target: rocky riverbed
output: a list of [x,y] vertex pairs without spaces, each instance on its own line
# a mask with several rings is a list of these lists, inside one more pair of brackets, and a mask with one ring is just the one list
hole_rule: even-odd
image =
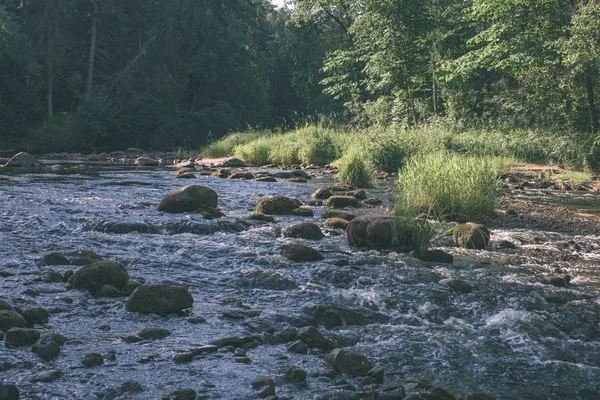
[[[485,250],[457,249],[449,237],[437,236],[433,246],[453,255],[454,263],[424,262],[408,254],[382,251],[358,251],[347,244],[343,222],[323,218],[334,216],[322,200],[309,197],[318,188],[332,186],[333,170],[199,166],[188,162],[179,165],[179,173],[163,166],[140,166],[114,159],[99,169],[72,170],[73,164],[14,172],[4,170],[0,176],[0,299],[0,315],[5,345],[0,347],[1,398],[40,399],[191,399],[195,398],[388,399],[600,399],[600,292],[598,219],[577,217],[576,206],[562,207],[548,200],[563,196],[585,203],[587,213],[598,200],[597,192],[569,192],[510,183],[498,204],[498,214],[484,221],[491,229],[491,243]],[[206,204],[201,213],[172,213],[157,210],[166,193],[189,183],[211,188],[218,196],[216,204]],[[340,204],[353,206],[342,211],[356,215],[387,215],[391,209],[390,181],[380,181],[379,187],[364,194],[343,190]],[[290,203],[290,215],[257,216],[247,219],[261,199],[282,195],[299,201]],[[321,232],[306,227],[289,229],[301,223],[315,223]],[[92,284],[78,284],[83,273],[90,273]],[[303,250],[294,245],[304,245],[319,252]]]

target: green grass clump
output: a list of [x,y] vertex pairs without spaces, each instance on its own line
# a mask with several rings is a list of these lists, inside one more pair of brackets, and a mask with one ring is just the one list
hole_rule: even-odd
[[369,187],[373,186],[374,180],[374,169],[359,148],[353,147],[344,154],[337,163],[339,170],[338,179],[342,184],[346,184],[355,187]]
[[562,172],[557,174],[551,174],[550,177],[553,181],[559,182],[563,182],[567,181],[571,184],[577,186],[586,184],[592,182],[592,176],[590,172],[584,171],[582,172],[578,171],[566,170]]
[[271,136],[264,136],[248,142],[248,143],[239,144],[233,148],[232,155],[243,160],[248,163],[259,165],[264,165],[270,163],[270,152],[274,138]]
[[417,218],[406,213],[402,215],[396,211],[392,223],[394,246],[405,251],[414,251],[417,253],[425,252],[429,247],[431,241],[435,234],[435,231],[431,224],[425,219]]
[[430,154],[417,156],[409,160],[404,168],[400,171],[398,180],[401,185],[401,191],[398,201],[398,209],[407,212],[429,212],[438,218],[447,218],[459,220],[468,220],[473,215],[492,212],[498,195],[498,181],[497,166],[500,162],[496,159],[464,156],[445,152],[438,152]]
[[254,132],[233,133],[229,134],[217,141],[213,142],[203,149],[202,154],[203,158],[218,158],[232,156],[236,147],[243,145],[270,135],[270,133],[265,131],[252,131]]

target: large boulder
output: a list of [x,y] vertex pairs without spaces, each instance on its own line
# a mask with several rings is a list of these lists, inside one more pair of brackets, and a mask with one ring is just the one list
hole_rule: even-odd
[[328,207],[336,209],[348,207],[352,207],[357,208],[360,204],[357,198],[353,196],[330,196],[325,203]]
[[5,331],[5,332],[15,327],[19,328],[23,328],[26,326],[26,322],[25,318],[18,313],[14,311],[10,310],[0,310],[0,330]]
[[26,152],[20,152],[12,157],[5,165],[5,167],[37,167],[42,164],[33,156]]
[[32,352],[36,354],[41,358],[45,360],[50,360],[56,357],[60,354],[61,349],[61,345],[65,343],[66,339],[62,335],[56,334],[47,333],[42,335],[32,347]]
[[367,376],[373,367],[371,363],[364,355],[352,350],[336,348],[331,353],[331,358],[333,366],[338,372],[354,376]]
[[467,223],[456,226],[453,230],[453,238],[456,245],[463,248],[472,249],[485,249],[488,245],[490,241],[491,232],[485,225],[473,223]]
[[5,336],[5,344],[8,346],[14,346],[12,347],[32,345],[40,338],[41,331],[36,329],[18,328],[12,328],[8,330]]
[[246,167],[246,164],[241,160],[239,158],[231,157],[224,161],[223,160],[222,166],[224,167],[237,168],[241,168]]
[[368,250],[390,250],[398,252],[402,252],[419,251],[428,244],[432,232],[430,226],[427,221],[401,218],[395,218],[384,216],[362,216],[354,219],[349,223],[346,232],[348,241],[350,245],[359,249]]
[[129,279],[129,275],[123,266],[116,262],[104,261],[97,261],[83,267],[77,271],[68,279],[68,283],[75,288],[88,290],[91,294],[99,294],[103,285],[110,285],[121,291],[126,291]]
[[321,230],[316,224],[312,223],[305,222],[291,226],[283,231],[283,235],[286,237],[295,238],[299,238],[311,240],[319,240],[324,238],[324,234]]
[[199,185],[190,185],[182,187],[176,188],[167,193],[161,202],[158,207],[158,211],[173,213],[191,212],[203,208],[216,208],[218,203],[218,195],[213,189]]
[[184,309],[189,308],[193,305],[194,300],[192,296],[189,292],[186,287],[173,285],[159,284],[143,284],[134,290],[126,302],[126,309],[129,311],[144,313],[154,313],[162,315],[173,313],[177,313]]
[[288,215],[292,213],[292,211],[300,207],[302,204],[299,200],[283,196],[273,196],[260,200],[257,205],[254,211],[257,213],[260,213],[270,215]]
[[142,166],[159,166],[159,164],[160,164],[158,160],[147,157],[138,157],[134,162],[135,165]]

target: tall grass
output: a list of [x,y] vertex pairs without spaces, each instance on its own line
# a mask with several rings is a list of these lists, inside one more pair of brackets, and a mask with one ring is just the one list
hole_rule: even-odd
[[203,149],[202,156],[206,158],[218,158],[230,156],[234,155],[234,149],[238,146],[243,145],[262,138],[266,136],[270,136],[270,132],[266,131],[251,131],[253,132],[233,133],[229,134],[217,141],[211,143]]
[[495,201],[499,193],[497,184],[498,180],[497,167],[503,162],[499,159],[482,157],[472,157],[444,152],[437,152],[429,154],[417,156],[409,160],[404,168],[400,171],[398,179],[401,186],[397,207],[403,212],[417,212],[429,211],[438,218],[447,218],[457,220],[467,220],[473,216],[482,213],[488,213],[494,210]]
[[341,183],[360,188],[369,187],[373,186],[374,180],[374,175],[375,171],[370,163],[366,158],[361,150],[357,147],[353,147],[348,151],[347,151],[337,163],[339,170],[338,179]]

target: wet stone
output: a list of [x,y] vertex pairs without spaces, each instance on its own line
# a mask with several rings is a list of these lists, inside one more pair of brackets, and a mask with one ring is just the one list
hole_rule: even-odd
[[1,386],[0,384],[0,400],[19,400],[20,396],[20,393],[18,389],[15,385],[6,384],[2,384]]
[[301,203],[299,200],[283,196],[275,196],[260,200],[257,205],[254,211],[257,213],[260,213],[270,215],[286,215],[291,213],[295,209],[300,207]]
[[205,318],[201,317],[191,317],[187,319],[188,323],[193,324],[197,324],[206,323],[207,321]]
[[251,364],[251,359],[247,357],[234,357],[235,362],[245,364]]
[[97,353],[88,353],[81,359],[81,363],[86,367],[90,367],[99,366],[103,364],[104,364],[104,360],[101,354]]
[[292,215],[300,217],[311,217],[314,215],[312,210],[308,208],[300,207],[290,211],[290,215]]
[[275,382],[272,377],[264,376],[259,376],[255,378],[254,378],[251,384],[252,388],[256,390],[262,387],[267,386],[275,387]]
[[187,363],[192,361],[195,355],[194,353],[190,352],[187,352],[183,353],[179,353],[174,356],[174,362],[178,364]]
[[307,376],[307,372],[304,370],[298,367],[294,366],[290,366],[286,371],[285,373],[285,377],[288,382],[295,383],[305,382]]
[[485,392],[475,392],[470,394],[465,397],[465,400],[496,400],[496,396],[493,395]]
[[173,189],[166,194],[157,208],[157,210],[169,213],[177,213],[190,212],[207,207],[216,208],[218,203],[218,195],[213,189],[199,185],[190,185]]
[[20,314],[14,311],[8,310],[0,310],[0,330],[5,332],[14,327],[20,328],[24,328],[26,325],[26,321],[24,317]]
[[360,203],[359,203],[358,199],[352,196],[332,196],[326,200],[325,205],[331,208],[336,209],[344,208],[349,207],[355,208],[359,207]]
[[[398,387],[393,387],[385,388],[383,392],[383,399],[386,400],[404,400],[409,398],[411,396],[407,397],[406,394],[405,389],[401,386],[396,386]],[[423,398],[417,395],[419,399],[412,399],[415,400],[424,400]]]
[[5,334],[5,344],[8,346],[15,346],[13,347],[33,345],[40,337],[41,331],[36,329],[18,328],[12,328]]
[[138,393],[143,391],[143,388],[140,383],[134,380],[124,382],[121,386],[120,385],[119,392],[123,394],[128,393]]
[[102,297],[113,298],[123,297],[127,295],[126,294],[115,287],[111,285],[103,285],[100,289],[99,295]]
[[172,285],[152,285],[144,284],[135,289],[126,302],[126,309],[129,311],[144,313],[154,313],[162,315],[179,312],[184,309],[189,308],[193,305],[193,297],[185,287]]
[[454,259],[452,255],[441,250],[430,250],[418,254],[417,257],[419,259],[426,262],[439,263],[446,263],[448,264],[453,263]]
[[147,340],[152,340],[163,339],[171,335],[171,331],[167,329],[161,328],[145,328],[137,332],[137,336]]
[[128,335],[120,338],[126,343],[130,344],[134,343],[138,343],[144,340],[144,339],[138,336],[132,335]]
[[446,280],[445,285],[449,287],[455,291],[463,293],[471,293],[472,291],[472,286],[468,283],[462,280],[456,279],[451,279],[447,281]]
[[291,344],[287,347],[287,351],[294,353],[301,354],[307,354],[309,348],[307,344],[300,340],[297,340]]
[[250,215],[243,218],[244,220],[251,221],[261,221],[267,223],[276,223],[276,221],[274,217],[270,215],[267,215],[259,213],[255,213]]
[[60,378],[62,376],[61,375],[60,371],[56,370],[49,370],[51,371],[46,371],[39,374],[35,376],[32,380],[32,382],[45,382],[45,383],[54,381]]
[[260,398],[267,398],[275,395],[275,391],[274,387],[270,386],[262,386],[264,387],[258,389],[256,395]]
[[310,326],[302,328],[298,331],[298,339],[305,343],[309,348],[317,348],[325,350],[333,348],[331,342],[322,335],[316,328]]
[[325,237],[321,230],[316,224],[312,223],[299,223],[301,224],[294,225],[284,230],[283,235],[286,237],[295,238],[299,238],[311,240],[319,240]]
[[44,264],[51,266],[60,265],[66,265],[70,264],[69,259],[68,261],[67,257],[62,254],[58,253],[51,253],[44,256]]
[[424,394],[425,399],[428,400],[457,400],[456,395],[455,397],[452,393],[445,389],[440,387],[432,387],[434,388],[430,389],[428,393]]
[[352,221],[355,217],[354,215],[349,213],[337,210],[327,210],[323,212],[323,217],[327,219],[334,218],[338,218],[343,219],[347,221]]
[[195,390],[187,388],[181,388],[172,393],[169,394],[163,397],[162,400],[194,400],[197,398],[197,394]]
[[60,283],[64,282],[64,280],[63,275],[58,272],[54,271],[46,271],[40,274],[40,280],[47,283]]
[[105,261],[97,261],[85,266],[73,274],[68,281],[74,288],[87,290],[93,294],[99,294],[103,285],[110,285],[120,290],[126,289],[129,278],[127,271],[119,264],[115,262]]
[[282,247],[282,255],[288,259],[295,262],[307,262],[323,260],[324,258],[322,254],[318,251],[306,246],[298,244],[289,244]]
[[15,310],[7,301],[3,300],[0,299],[0,310],[4,310],[15,311]]
[[332,363],[338,372],[356,376],[366,376],[372,368],[371,362],[363,355],[355,351],[346,349],[334,349],[331,354]]

